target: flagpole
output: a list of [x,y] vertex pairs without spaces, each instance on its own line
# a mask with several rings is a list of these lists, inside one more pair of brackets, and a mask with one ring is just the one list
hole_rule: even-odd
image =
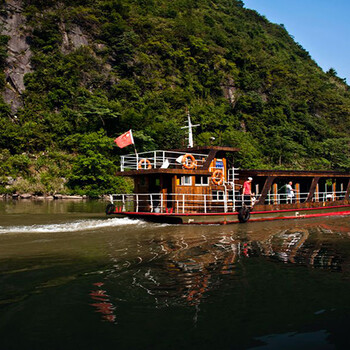
[[136,165],[138,169],[139,159],[137,151],[133,137],[131,128],[130,130],[130,134],[132,139],[132,142],[133,144],[136,157]]
[[138,155],[134,141],[132,133],[132,131],[130,128],[130,133],[132,140],[132,141],[134,148],[135,154],[138,158]]

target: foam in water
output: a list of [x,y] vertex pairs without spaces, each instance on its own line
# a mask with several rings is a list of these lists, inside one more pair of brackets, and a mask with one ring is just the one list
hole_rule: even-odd
[[42,233],[49,232],[71,232],[91,230],[106,227],[112,227],[128,225],[137,225],[144,224],[144,222],[140,220],[134,220],[127,218],[111,218],[113,219],[101,220],[82,220],[74,222],[57,224],[38,225],[22,226],[0,226],[0,233],[13,233],[28,232],[33,233],[38,232]]

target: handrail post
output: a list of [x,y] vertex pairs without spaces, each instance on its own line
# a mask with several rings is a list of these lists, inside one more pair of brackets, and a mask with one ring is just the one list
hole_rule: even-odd
[[207,213],[207,206],[206,199],[207,195],[205,193],[204,196],[204,213]]
[[301,203],[302,201],[302,199],[300,189],[300,184],[298,183],[295,184],[296,194],[296,203]]
[[152,213],[153,211],[153,197],[151,193],[150,196],[150,205],[151,209],[150,207]]
[[232,210],[234,213],[235,209],[236,200],[235,197],[236,199],[235,190],[235,169],[236,168],[232,167],[232,190],[233,194],[232,203]]
[[233,192],[232,190],[233,194],[232,209],[233,212],[235,212],[236,208],[236,195],[234,185],[233,187]]
[[156,159],[157,155],[156,151],[154,151],[154,168],[156,168]]
[[350,180],[349,178],[347,187],[344,198],[345,200],[349,200],[350,194]]
[[126,211],[125,206],[125,196],[123,193],[122,198],[122,211]]
[[340,185],[340,196],[343,200],[345,196],[344,185],[343,181]]
[[139,196],[140,195],[136,194],[136,212],[140,211],[139,210]]
[[182,211],[184,214],[185,210],[184,212],[185,206],[185,194],[183,194],[182,197],[183,197],[182,200]]
[[225,186],[224,201],[224,212],[227,213],[227,193],[226,186]]
[[273,186],[273,204],[279,204],[278,199],[278,187],[277,183],[274,183]]

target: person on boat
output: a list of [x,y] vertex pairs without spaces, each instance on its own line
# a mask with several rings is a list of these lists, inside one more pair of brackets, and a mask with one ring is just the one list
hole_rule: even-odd
[[251,206],[251,198],[252,194],[251,189],[251,184],[253,179],[250,177],[248,177],[248,180],[244,182],[243,187],[243,203],[247,205],[247,206]]
[[294,191],[295,191],[292,186],[292,181],[288,181],[290,182],[286,185],[287,203],[293,203],[293,200],[295,196]]

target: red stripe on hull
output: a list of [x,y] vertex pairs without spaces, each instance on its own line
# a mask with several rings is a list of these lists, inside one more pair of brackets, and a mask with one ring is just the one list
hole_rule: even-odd
[[339,212],[321,213],[315,214],[310,214],[291,216],[284,216],[280,217],[264,218],[250,219],[250,221],[263,221],[272,220],[287,219],[291,219],[310,218],[320,217],[329,216],[335,216],[350,215],[350,211],[346,211],[342,212],[341,211]]
[[[142,212],[119,212],[115,211],[114,214],[136,215],[149,216],[208,216],[237,215],[239,212],[230,212],[224,213],[226,212],[216,213],[164,213]],[[312,208],[305,208],[285,209],[281,210],[261,211],[252,211],[250,215],[263,214],[279,213],[288,212],[302,211],[323,210],[331,209],[346,208],[350,208],[350,205],[341,205],[337,206],[318,207]],[[340,213],[339,211],[335,213]]]
[[[261,218],[251,219],[246,223],[253,222],[259,222],[268,221],[281,220],[302,219],[321,217],[330,216],[337,216],[350,215],[350,211],[346,211],[342,212],[328,213],[312,214],[306,215],[292,216],[288,216],[282,217],[284,216],[265,218]],[[233,221],[217,222],[202,222],[184,223],[182,224],[190,225],[194,225],[192,224],[199,225],[218,225],[233,224],[237,224],[241,223],[237,220]]]
[[[238,219],[236,220],[228,220],[224,217],[230,215],[228,216],[236,215],[236,213],[222,213],[221,216],[223,216],[222,220],[214,221],[209,219],[204,221],[197,221],[190,219],[182,219],[180,214],[172,214],[150,213],[136,213],[128,212],[120,213],[120,212],[116,213],[122,216],[126,216],[134,218],[138,218],[157,222],[172,223],[180,224],[201,225],[208,224],[206,225],[232,224],[239,223]],[[258,218],[251,217],[248,222],[257,222],[279,220],[303,219],[312,218],[332,216],[341,216],[350,215],[350,210],[341,211],[321,213],[287,216],[262,217]],[[191,216],[194,217],[203,215],[189,214],[185,214],[181,216],[184,218]],[[220,215],[219,213],[215,213],[216,215]],[[277,211],[274,213],[278,213]]]

